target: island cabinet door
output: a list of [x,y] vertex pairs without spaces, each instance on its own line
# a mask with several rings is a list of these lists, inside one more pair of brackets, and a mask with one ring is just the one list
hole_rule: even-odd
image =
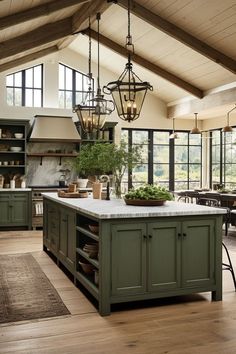
[[48,201],[44,198],[43,203],[43,211],[44,209],[43,218],[43,243],[45,247],[48,247],[49,245],[49,218],[49,205]]
[[169,290],[179,288],[181,283],[181,222],[158,222],[148,224],[147,252],[148,260],[148,291],[153,292]]
[[214,227],[215,225],[214,220],[198,220],[194,221],[187,221],[183,223],[182,232],[182,287],[199,287],[215,284],[215,276],[214,272],[215,266],[215,248]]
[[70,271],[74,271],[75,257],[76,252],[75,249],[75,232],[76,228],[75,221],[75,216],[74,212],[69,210],[69,209],[64,208],[60,208],[60,222],[59,245],[59,258],[63,263]]
[[112,225],[111,246],[111,252],[112,258],[111,262],[112,268],[111,274],[112,280],[112,295],[116,296],[123,295],[133,295],[147,292],[146,291],[146,224],[145,223],[138,223],[134,224]]
[[48,216],[47,221],[47,226],[48,232],[47,230],[46,236],[48,243],[49,246],[52,252],[53,252],[56,256],[58,251],[59,235],[59,209],[57,205],[51,202],[47,203]]

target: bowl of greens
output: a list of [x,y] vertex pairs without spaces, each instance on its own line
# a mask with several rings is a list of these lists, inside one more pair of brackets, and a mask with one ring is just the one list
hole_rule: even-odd
[[127,205],[148,206],[160,206],[164,204],[167,200],[173,200],[173,197],[171,193],[164,187],[153,185],[147,184],[145,185],[135,189],[133,188],[124,196],[124,200]]

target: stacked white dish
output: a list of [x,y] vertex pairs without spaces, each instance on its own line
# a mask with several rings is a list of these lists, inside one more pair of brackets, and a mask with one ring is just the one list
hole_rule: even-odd
[[20,147],[16,147],[12,146],[11,148],[10,146],[10,151],[15,152],[19,152],[23,149]]
[[16,133],[15,132],[14,137],[18,139],[22,139],[23,137],[23,133]]

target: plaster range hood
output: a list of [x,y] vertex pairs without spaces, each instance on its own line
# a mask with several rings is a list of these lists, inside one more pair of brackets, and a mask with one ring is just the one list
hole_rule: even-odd
[[36,115],[34,118],[33,122],[29,136],[29,142],[67,142],[76,143],[81,141],[81,138],[72,119],[72,117],[64,116],[37,115]]

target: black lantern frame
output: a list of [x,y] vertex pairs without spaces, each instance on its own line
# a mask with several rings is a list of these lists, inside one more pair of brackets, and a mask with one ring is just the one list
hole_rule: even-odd
[[89,78],[88,86],[88,90],[84,102],[75,106],[72,112],[76,112],[80,123],[81,127],[85,133],[96,133],[96,137],[98,138],[99,130],[101,130],[105,124],[106,116],[110,114],[115,109],[114,104],[112,100],[106,100],[101,92],[100,83],[100,37],[99,22],[101,17],[99,12],[96,17],[98,22],[98,69],[97,84],[97,88],[96,97],[92,87],[91,59],[91,32],[90,17],[89,20],[89,69],[88,80]]
[[123,121],[131,122],[139,118],[147,91],[148,90],[153,90],[153,88],[148,81],[142,82],[140,78],[134,73],[133,69],[133,65],[131,61],[131,57],[134,52],[134,46],[132,43],[132,37],[130,34],[130,0],[128,0],[128,34],[126,38],[126,47],[128,59],[124,70],[120,76],[117,81],[110,82],[105,86],[103,88],[104,93],[112,94],[113,99],[119,116]]

